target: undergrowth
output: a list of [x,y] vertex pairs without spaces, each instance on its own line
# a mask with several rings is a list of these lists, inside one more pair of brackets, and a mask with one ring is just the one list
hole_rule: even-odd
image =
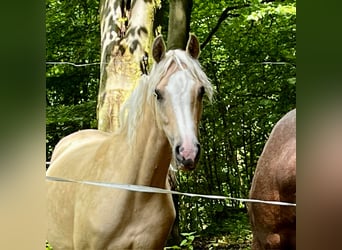
[[182,240],[180,244],[166,247],[165,246],[164,250],[176,249],[193,250],[208,250],[219,249],[250,250],[252,239],[252,234],[251,232],[247,214],[245,213],[237,213],[230,216],[229,215],[229,219],[220,220],[210,225],[204,230],[202,232],[198,232],[182,233]]

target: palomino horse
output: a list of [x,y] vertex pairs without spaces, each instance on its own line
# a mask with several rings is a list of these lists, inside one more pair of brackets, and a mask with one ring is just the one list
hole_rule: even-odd
[[[250,192],[250,199],[256,199],[280,201],[294,203],[296,202],[296,110],[292,110],[279,120],[273,129],[260,157],[258,161]],[[296,249],[296,212],[295,207],[273,205],[254,203],[250,203],[248,207],[253,235],[252,250],[271,249],[278,249],[287,250]]]
[[[205,93],[211,98],[213,90],[197,59],[199,55],[199,41],[191,34],[185,51],[177,50],[165,51],[165,45],[161,36],[155,39],[152,50],[155,62],[149,76],[144,76],[123,107],[120,128],[111,134],[95,130],[86,130],[74,133],[63,139],[56,147],[47,175],[61,178],[142,185],[168,189],[167,178],[170,161],[174,160],[181,169],[193,170],[199,157],[200,147],[197,136],[202,109],[202,98]],[[48,182],[47,202],[48,218],[48,232],[47,239],[54,249],[159,249],[163,248],[174,220],[175,214],[171,195],[135,192],[74,183]]]

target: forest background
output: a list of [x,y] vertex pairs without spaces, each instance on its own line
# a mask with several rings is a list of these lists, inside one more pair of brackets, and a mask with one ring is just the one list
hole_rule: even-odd
[[[223,195],[232,197],[247,198],[249,190],[258,158],[274,124],[287,112],[296,106],[296,1],[207,1],[193,0],[190,30],[200,39],[202,51],[199,61],[214,86],[216,91],[213,103],[205,103],[200,134],[202,153],[198,168],[193,172],[178,172],[177,190],[187,192]],[[61,138],[77,130],[97,127],[96,110],[100,71],[100,37],[99,0],[72,0],[68,1],[46,0],[46,160],[50,159],[53,148]],[[251,237],[246,212],[246,204],[229,200],[212,200],[179,196],[177,201],[179,209],[179,227],[181,235],[181,242],[169,242],[169,247],[204,248],[248,249]],[[161,31],[166,38],[168,22],[168,1],[161,1],[162,13]],[[77,66],[62,63],[88,64]]]

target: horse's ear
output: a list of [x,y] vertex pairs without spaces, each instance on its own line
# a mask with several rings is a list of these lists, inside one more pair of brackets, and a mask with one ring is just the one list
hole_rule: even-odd
[[166,47],[164,41],[162,37],[162,35],[158,35],[153,42],[152,49],[152,53],[154,60],[158,63],[162,60],[165,54]]
[[192,57],[195,59],[198,59],[200,52],[200,45],[198,39],[195,35],[191,34],[189,34],[189,38],[187,43],[186,50],[190,55]]

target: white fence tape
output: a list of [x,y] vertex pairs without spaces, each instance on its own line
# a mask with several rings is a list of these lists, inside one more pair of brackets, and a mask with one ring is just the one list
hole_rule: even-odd
[[273,205],[292,206],[296,206],[296,204],[292,203],[277,201],[267,201],[254,199],[250,199],[236,198],[224,196],[216,195],[206,195],[200,194],[186,193],[175,191],[158,188],[139,185],[126,184],[112,183],[105,182],[89,181],[84,180],[84,181],[69,179],[62,178],[58,177],[46,176],[46,179],[50,181],[64,182],[84,184],[98,186],[102,187],[113,188],[132,191],[139,192],[154,193],[171,194],[182,195],[192,197],[198,197],[212,199],[225,199],[234,200],[242,202],[246,202],[261,203]]

